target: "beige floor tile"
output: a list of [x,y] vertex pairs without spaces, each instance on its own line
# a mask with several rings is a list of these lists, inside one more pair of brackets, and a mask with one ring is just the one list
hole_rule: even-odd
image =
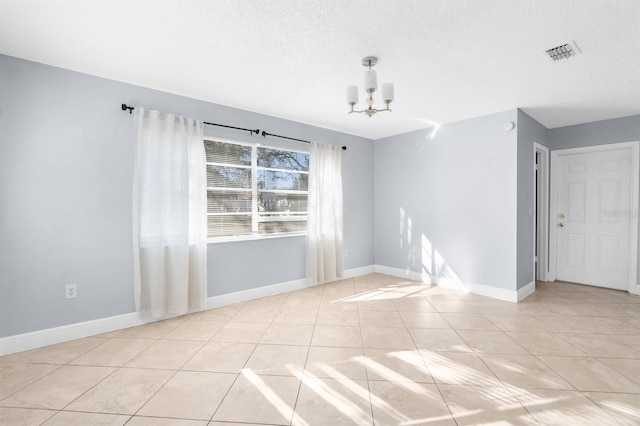
[[399,313],[392,311],[359,311],[359,316],[360,322],[363,326],[374,327],[400,327],[404,329],[405,325]]
[[246,364],[244,368],[250,370],[259,375],[269,375],[294,376],[304,371],[305,364],[309,347],[305,346],[259,344],[255,349]]
[[19,408],[12,408],[0,407],[0,425],[15,426],[38,426],[56,413],[56,411],[50,410],[29,409]]
[[152,416],[204,420],[210,420],[213,415],[237,377],[235,374],[195,372],[180,371],[170,380],[135,414],[145,416]]
[[589,355],[594,357],[613,358],[623,358],[640,359],[640,353],[626,345],[622,344],[613,337],[591,333],[589,334],[558,334],[558,336]]
[[248,423],[228,422],[223,422],[213,421],[208,424],[208,426],[272,426],[262,423]]
[[500,354],[528,354],[529,352],[523,347],[517,343],[505,333],[500,331],[486,331],[464,330],[457,330],[460,335],[473,350],[479,353]]
[[367,376],[362,348],[317,347],[312,346],[309,350],[305,370],[305,375],[309,375],[320,378],[351,379],[366,379]]
[[378,295],[371,295],[362,299],[357,302],[359,311],[363,311],[366,310],[382,312],[386,311],[397,312],[393,299],[385,299],[383,294]]
[[270,324],[267,323],[256,323],[234,322],[229,322],[216,333],[211,339],[213,341],[245,343],[259,343]]
[[440,329],[426,329],[410,328],[409,331],[418,349],[423,349],[431,351],[445,351],[449,352],[453,351],[468,352],[472,350],[461,337],[454,330]]
[[313,309],[280,309],[277,315],[274,317],[273,322],[274,324],[278,323],[289,324],[315,324],[317,316],[317,310]]
[[527,390],[511,389],[519,401],[536,419],[541,425],[558,426],[579,426],[590,425],[607,426],[620,425],[612,417],[581,393],[576,391],[548,390]]
[[484,314],[485,317],[499,329],[503,331],[537,332],[545,332],[547,331],[540,322],[538,317],[531,315],[498,315]]
[[[545,308],[547,308],[551,314],[555,315],[570,316],[601,316],[602,314],[589,305],[580,304],[576,303],[568,303],[545,303]],[[587,294],[586,295],[587,298],[591,298],[593,297]]]
[[608,367],[596,359],[592,358],[566,357],[549,357],[546,356],[538,358],[579,390],[583,391],[606,392],[640,393],[640,384],[636,383],[612,369]]
[[78,365],[109,366],[122,366],[148,347],[155,342],[154,340],[144,339],[133,339],[116,337],[111,339],[72,361],[71,364]]
[[616,335],[618,334],[610,336],[613,338],[619,342],[620,342],[628,346],[637,351],[640,351],[640,339],[638,336],[634,335]]
[[570,334],[583,333],[592,333],[595,331],[592,324],[594,322],[592,317],[569,317],[557,315],[549,315],[545,316],[541,316],[540,319],[541,324],[548,330],[555,333],[566,333]]
[[393,301],[396,308],[399,312],[430,312],[432,313],[436,311],[432,304],[424,297],[421,296],[416,298],[407,298],[397,299]]
[[515,314],[519,313],[520,307],[515,303],[493,300],[488,301],[472,301],[466,302],[470,307],[473,312],[484,314]]
[[472,353],[448,352],[440,352],[420,351],[428,370],[436,383],[446,384],[488,386],[502,386],[502,384],[493,373],[478,356]]
[[43,424],[43,426],[123,426],[131,417],[127,415],[99,414],[95,413],[71,412],[69,411],[60,411]]
[[365,348],[364,351],[368,380],[395,381],[399,381],[425,383],[433,383],[433,380],[419,351],[415,350],[401,350],[375,349]]
[[60,365],[68,363],[74,359],[108,341],[108,339],[89,337],[70,341],[5,356],[0,358],[0,366],[4,365],[37,363],[40,364],[53,364]]
[[438,299],[429,299],[429,301],[436,311],[442,313],[477,313],[469,303],[460,300]]
[[216,412],[212,420],[232,422],[265,423],[279,425],[288,425],[291,421],[300,383],[299,378],[278,376],[259,376],[245,370],[238,378]]
[[367,327],[361,327],[362,335],[363,347],[369,348],[392,349],[416,349],[416,346],[409,332],[404,328]]
[[2,405],[10,407],[40,408],[49,409],[61,409],[91,388],[110,374],[114,372],[115,368],[84,366],[62,366],[46,376],[20,390],[2,401]]
[[509,336],[534,355],[555,356],[585,356],[585,353],[563,339],[551,333],[545,332],[541,333],[525,332],[506,332]]
[[245,306],[234,315],[230,320],[236,322],[261,323],[270,323],[274,319],[278,312],[279,308],[254,308]]
[[180,419],[162,418],[150,417],[138,416],[134,416],[125,426],[207,426],[208,422],[204,421],[194,420]]
[[519,402],[506,387],[469,386],[451,385],[440,385],[439,388],[450,410],[458,425],[538,425],[538,423]]
[[205,321],[216,321],[225,322],[231,319],[242,307],[230,306],[223,307],[206,310],[196,313],[189,315],[188,319],[198,320]]
[[325,378],[305,377],[302,384],[298,398],[292,424],[296,426],[307,426],[311,425],[326,426],[353,425],[361,426],[372,424],[371,409],[368,386],[366,380],[340,380]]
[[260,343],[269,344],[298,345],[308,346],[310,344],[314,329],[314,325],[302,324],[271,324],[264,334]]
[[178,370],[203,346],[204,342],[184,341],[158,340],[128,362],[125,367]]
[[575,390],[569,383],[558,375],[533,355],[505,354],[480,355],[480,357],[484,362],[503,383],[520,388],[539,389],[552,389]]
[[407,312],[401,311],[400,314],[407,328],[424,328],[447,329],[451,328],[449,324],[440,313],[418,312],[412,312],[414,311]]
[[636,394],[602,393],[586,393],[586,396],[597,404],[601,408],[618,421],[625,426],[636,426],[640,424],[640,395]]
[[470,330],[497,330],[499,329],[483,316],[479,314],[448,313],[447,313],[443,313],[442,316],[453,329]]
[[289,296],[282,306],[283,309],[310,309],[315,310],[319,308],[321,301],[321,295],[316,295],[312,296],[306,295],[300,295],[290,294]]
[[60,367],[56,365],[36,364],[15,364],[0,370],[0,401],[17,391],[43,377]]
[[182,323],[161,338],[165,340],[207,341],[227,323],[219,321],[202,321],[190,320]]
[[243,308],[254,309],[280,309],[288,298],[288,294],[280,294],[276,295],[270,296],[252,300],[246,302]]
[[625,376],[638,383],[640,383],[640,359],[627,359],[605,358],[598,358],[601,362]]
[[356,310],[343,310],[323,309],[319,309],[316,323],[319,325],[332,325],[355,326],[360,326],[359,312]]
[[169,379],[174,373],[173,371],[144,369],[121,368],[77,399],[66,408],[67,410],[117,414],[133,414],[145,404]]
[[640,309],[638,309],[638,305],[633,303],[627,304],[609,304],[611,303],[603,304],[594,304],[594,309],[604,314],[609,316],[620,317],[640,317]]
[[435,385],[431,384],[379,381],[369,381],[374,422],[375,425],[418,424],[441,425],[456,425],[440,393]]
[[358,311],[358,295],[354,295],[341,298],[322,298],[319,307],[320,310],[324,309],[329,310],[339,310]]
[[122,338],[141,339],[159,339],[161,338],[187,319],[183,317],[177,317],[179,318],[174,318],[150,323],[126,329],[116,337]]
[[253,344],[226,342],[209,342],[202,347],[182,368],[181,370],[228,373],[239,373],[251,355],[257,345]]
[[332,326],[316,325],[314,331],[311,344],[313,346],[353,347],[362,347],[362,340],[360,327],[350,326]]

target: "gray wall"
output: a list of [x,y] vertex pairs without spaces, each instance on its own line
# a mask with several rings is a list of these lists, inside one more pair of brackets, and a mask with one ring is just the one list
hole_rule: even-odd
[[533,212],[534,202],[534,141],[547,147],[547,129],[518,108],[516,125],[518,142],[517,163],[517,209],[518,213],[517,222],[517,289],[521,288],[533,281],[535,277],[534,268],[534,216]]
[[[640,115],[632,116],[558,128],[548,130],[549,145],[552,150],[573,148],[640,140]],[[638,255],[638,266],[637,279],[640,280],[640,249]],[[639,233],[638,241],[640,241],[640,228]]]
[[504,122],[517,122],[517,110],[504,112],[378,140],[375,143],[375,258],[377,264],[444,278],[448,275],[466,283],[480,284],[511,290],[516,290],[517,173],[516,169],[517,131],[504,132],[503,127]]
[[[344,263],[347,269],[370,265],[373,261],[373,143],[369,140],[303,124],[213,104],[0,55],[0,337],[133,312],[131,188],[133,157],[133,118],[118,107],[123,103],[241,127],[260,128],[271,133],[349,146],[343,155],[345,246],[349,253]],[[212,296],[304,278],[304,236],[268,240],[209,244],[208,295]],[[285,141],[207,126],[206,135],[301,148],[299,143]],[[78,284],[78,299],[64,300],[64,285],[70,283]]]

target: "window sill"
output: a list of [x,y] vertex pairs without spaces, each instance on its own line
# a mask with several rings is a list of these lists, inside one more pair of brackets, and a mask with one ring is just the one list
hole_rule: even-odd
[[232,236],[224,237],[208,238],[207,244],[212,244],[232,242],[249,241],[255,241],[271,239],[295,237],[305,236],[308,234],[305,232],[299,232],[297,233],[276,234],[260,235],[256,235],[252,234],[250,235]]

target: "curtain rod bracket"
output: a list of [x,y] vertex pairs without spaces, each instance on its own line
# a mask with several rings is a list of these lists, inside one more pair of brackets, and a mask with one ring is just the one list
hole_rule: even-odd
[[132,114],[132,112],[134,109],[134,107],[128,106],[127,105],[123,103],[121,106],[122,111],[130,110],[129,111],[129,113]]

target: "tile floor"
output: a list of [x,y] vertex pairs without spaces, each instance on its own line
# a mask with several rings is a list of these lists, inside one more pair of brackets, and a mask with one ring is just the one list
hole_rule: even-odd
[[177,426],[304,425],[445,425],[480,424],[503,425],[640,425],[640,298],[626,293],[566,283],[541,283],[536,292],[519,305],[375,274],[333,283],[11,355],[0,358],[0,425],[173,425]]

